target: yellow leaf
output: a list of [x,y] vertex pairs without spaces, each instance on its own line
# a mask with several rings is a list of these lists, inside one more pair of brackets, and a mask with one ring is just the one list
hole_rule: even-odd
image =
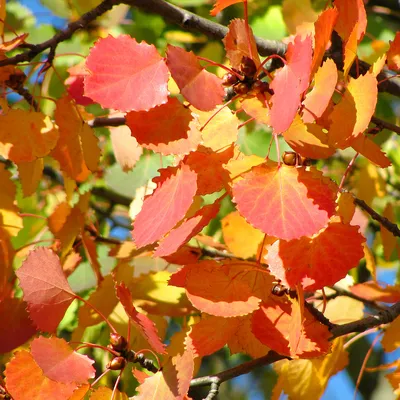
[[338,198],[337,203],[338,204],[336,208],[337,214],[338,215],[340,216],[341,220],[344,224],[349,224],[353,217],[355,212],[355,208],[354,199],[353,195],[349,192],[343,192],[345,193],[340,193]]
[[344,78],[346,78],[351,67],[353,63],[357,56],[358,34],[358,23],[356,23],[352,31],[345,44],[344,53],[344,65],[343,70]]
[[239,214],[238,210],[227,215],[221,220],[223,237],[226,244],[230,252],[232,252],[235,256],[243,258],[249,258],[255,256],[257,253],[258,247],[263,240],[265,234],[251,225]]
[[371,250],[366,243],[363,243],[364,255],[364,257],[366,261],[366,266],[367,270],[371,273],[372,278],[376,281],[377,280],[376,271],[376,263],[375,258]]
[[0,163],[0,188],[1,186],[0,195],[0,227],[10,234],[12,236],[16,236],[20,230],[23,226],[23,222],[22,218],[18,215],[19,209],[14,203],[16,194],[16,190],[15,186],[11,180],[11,173],[5,169],[5,165]]
[[90,389],[90,385],[89,384],[85,384],[83,385],[74,391],[72,395],[68,400],[82,400],[84,399],[86,394],[89,390]]
[[255,155],[247,156],[240,152],[238,157],[233,157],[228,163],[223,166],[229,173],[230,177],[233,181],[240,179],[241,175],[251,170],[253,166],[256,166],[264,163],[266,159]]
[[19,163],[18,166],[19,176],[24,196],[28,196],[32,195],[35,191],[42,177],[43,170],[44,166],[43,158],[39,158],[31,162]]
[[301,25],[309,23],[313,24],[318,18],[318,13],[314,11],[310,0],[284,0],[282,6],[282,12],[284,20],[288,29],[289,33],[296,34],[298,27]]
[[399,334],[400,324],[400,317],[397,317],[387,328],[382,339],[381,343],[383,347],[386,352],[391,352],[397,349],[400,345],[400,338]]
[[9,110],[7,114],[0,116],[0,155],[16,163],[27,162],[31,162],[38,158],[46,156],[55,146],[59,135],[57,130],[49,118],[40,112],[31,112],[17,109],[15,110]]
[[324,314],[328,319],[334,323],[339,324],[343,324],[361,319],[364,315],[364,308],[363,303],[357,300],[348,297],[342,296],[337,297],[337,298],[329,300],[327,304],[326,310]]
[[358,178],[354,183],[354,187],[357,191],[357,197],[365,201],[369,205],[371,206],[374,199],[384,197],[386,194],[386,185],[384,180],[380,174],[378,168],[374,165],[370,163],[365,164],[360,166]]
[[[91,397],[90,395],[90,400],[110,400],[113,393],[113,390],[107,387],[99,387],[99,388],[92,392]],[[128,396],[124,393],[119,391],[120,390],[116,390],[114,394],[113,400],[128,400]]]

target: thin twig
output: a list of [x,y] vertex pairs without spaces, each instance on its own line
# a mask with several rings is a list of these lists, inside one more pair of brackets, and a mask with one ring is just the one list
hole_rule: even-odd
[[396,125],[389,122],[387,122],[378,118],[374,116],[371,118],[371,122],[378,126],[376,127],[387,129],[391,131],[397,133],[395,134],[400,135],[400,127]]

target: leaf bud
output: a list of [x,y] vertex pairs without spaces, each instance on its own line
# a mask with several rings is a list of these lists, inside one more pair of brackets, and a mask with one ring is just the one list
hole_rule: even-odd
[[280,284],[275,284],[272,288],[271,290],[272,294],[276,296],[281,297],[286,294],[287,294],[287,288]]
[[246,94],[249,90],[248,84],[241,82],[234,86],[234,89],[237,94],[242,95]]
[[252,90],[257,93],[261,93],[265,92],[269,90],[269,84],[266,82],[260,80],[256,80],[253,84],[252,86]]
[[106,365],[107,369],[114,370],[119,370],[123,369],[126,365],[126,361],[124,357],[115,357]]
[[257,71],[257,68],[254,62],[250,57],[244,56],[243,56],[240,67],[241,72],[247,77],[253,77]]
[[282,160],[284,164],[290,166],[294,166],[299,164],[300,158],[297,153],[293,152],[289,152],[285,151],[282,156]]
[[223,76],[222,80],[222,84],[225,86],[230,86],[235,84],[236,82],[237,84],[238,79],[236,75],[231,73],[227,73]]
[[119,352],[124,350],[127,348],[128,344],[126,339],[122,336],[117,333],[112,332],[110,335],[110,343],[112,347],[114,350]]

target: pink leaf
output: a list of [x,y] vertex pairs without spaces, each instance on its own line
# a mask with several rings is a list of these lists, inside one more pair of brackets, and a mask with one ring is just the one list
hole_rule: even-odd
[[91,74],[85,77],[85,95],[96,101],[104,108],[112,108],[124,111],[137,110],[148,110],[156,106],[167,102],[168,90],[167,91],[168,70],[163,59],[158,53],[155,47],[144,42],[138,43],[128,35],[122,35],[116,38],[110,35],[105,39],[99,39],[91,50],[86,62],[86,67],[90,70]]
[[24,299],[28,304],[29,313],[31,318],[40,330],[51,332],[55,331],[65,312],[75,297],[63,273],[59,258],[50,250],[44,247],[40,247],[29,253],[21,268],[15,271],[20,281],[20,285],[24,292]]
[[142,247],[155,242],[174,227],[185,215],[192,203],[197,189],[197,174],[191,170],[187,165],[180,168],[168,168],[162,171],[162,176],[159,178],[157,187],[153,194],[145,199],[141,211],[137,216],[134,223],[133,237],[135,242],[138,247]]
[[141,333],[153,348],[155,350],[159,353],[164,354],[165,352],[165,345],[161,341],[158,335],[157,329],[153,322],[145,315],[141,313],[136,310],[133,304],[132,296],[130,291],[123,282],[120,284],[116,284],[117,295],[120,301],[131,321],[135,326]]
[[186,52],[184,49],[170,45],[168,45],[167,54],[167,64],[173,78],[177,84],[183,96],[196,108],[202,111],[210,111],[223,102],[225,94],[222,84],[222,80],[215,75],[202,68],[196,56],[191,52]]

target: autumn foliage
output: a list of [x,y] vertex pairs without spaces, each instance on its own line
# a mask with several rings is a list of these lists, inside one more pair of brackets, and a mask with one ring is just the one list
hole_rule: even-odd
[[[349,346],[359,338],[354,334],[371,328],[378,332],[384,322],[369,323],[363,317],[400,301],[400,285],[384,285],[377,276],[377,264],[397,263],[399,229],[395,223],[399,199],[387,193],[399,190],[400,184],[394,176],[399,170],[398,143],[387,144],[383,128],[397,130],[378,118],[382,73],[396,74],[400,69],[400,32],[388,43],[374,43],[375,54],[362,62],[368,17],[363,0],[334,0],[317,10],[308,2],[282,1],[288,33],[280,50],[261,58],[248,16],[257,3],[244,0],[215,0],[210,15],[244,10],[244,18],[232,18],[222,42],[224,59],[211,60],[210,52],[196,54],[196,37],[157,44],[97,27],[95,42],[87,46],[84,61],[70,63],[60,75],[53,53],[32,72],[17,63],[1,64],[30,46],[26,32],[3,36],[0,65],[1,85],[20,94],[28,107],[4,95],[0,101],[0,345],[1,359],[0,398],[20,400],[37,399],[157,399],[173,400],[199,398],[192,390],[203,359],[226,347],[232,353],[273,361],[277,379],[272,397],[277,399],[282,391],[294,399],[318,399],[324,392],[331,377],[348,366]],[[382,347],[388,352],[398,349],[399,317],[383,330]],[[400,392],[399,371],[387,375],[396,395]],[[61,93],[44,92],[54,79],[62,80]],[[128,240],[113,230],[117,225],[131,231]],[[261,131],[256,147],[247,137]],[[23,89],[33,83],[36,100]],[[293,384],[299,375],[304,385]]]

